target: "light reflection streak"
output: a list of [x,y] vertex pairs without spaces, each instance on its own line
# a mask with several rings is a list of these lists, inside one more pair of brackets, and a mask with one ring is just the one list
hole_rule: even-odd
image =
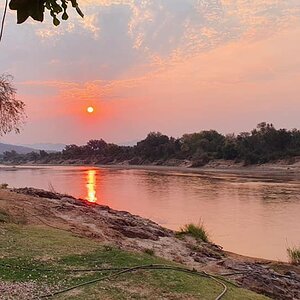
[[90,201],[88,202],[93,202],[93,203],[97,202],[96,191],[96,170],[89,170],[88,169],[86,178],[87,184],[86,183],[87,191],[87,195],[86,200]]

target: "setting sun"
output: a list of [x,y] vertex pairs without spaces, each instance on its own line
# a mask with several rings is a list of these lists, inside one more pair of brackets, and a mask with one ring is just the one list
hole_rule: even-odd
[[87,112],[89,113],[93,113],[94,112],[94,108],[92,106],[88,106],[90,107],[87,107]]

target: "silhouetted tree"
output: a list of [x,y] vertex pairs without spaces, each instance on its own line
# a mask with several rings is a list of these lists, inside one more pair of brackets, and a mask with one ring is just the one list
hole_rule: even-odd
[[291,130],[281,129],[278,130],[271,124],[263,122],[250,132],[243,132],[236,136],[232,134],[225,136],[214,130],[208,130],[190,134],[184,134],[181,138],[177,139],[170,137],[159,132],[150,132],[145,139],[137,143],[137,145],[132,147],[126,146],[119,146],[115,144],[106,142],[102,139],[98,140],[91,140],[84,146],[70,145],[66,146],[62,152],[56,153],[47,153],[44,151],[29,153],[24,155],[18,154],[13,151],[2,154],[2,160],[8,162],[16,162],[20,163],[29,161],[45,163],[50,162],[60,162],[67,159],[70,163],[97,164],[108,164],[126,161],[131,164],[145,164],[150,163],[161,164],[168,163],[169,159],[190,160],[193,167],[199,167],[207,164],[210,160],[219,159],[242,161],[246,164],[257,164],[284,158],[290,161],[295,161],[295,157],[300,155],[300,131],[296,129]]
[[174,144],[174,139],[169,139],[169,137],[160,133],[161,132],[152,132],[148,134],[147,138],[137,143],[135,150],[137,155],[151,161],[163,159],[162,160],[168,159],[167,158],[173,154],[174,154],[174,147],[169,144]]
[[0,136],[9,132],[14,131],[18,133],[23,122],[25,118],[25,111],[24,113],[25,104],[21,101],[16,99],[16,90],[12,83],[13,76],[7,75],[0,75]]

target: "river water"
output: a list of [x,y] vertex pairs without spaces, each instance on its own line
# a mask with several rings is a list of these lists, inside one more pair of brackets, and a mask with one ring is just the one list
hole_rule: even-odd
[[215,173],[203,173],[199,174],[165,170],[152,170],[111,168],[67,167],[60,167],[8,168],[0,168],[0,183],[8,183],[10,187],[35,187],[49,190],[51,186],[58,192],[65,193],[120,210],[124,210],[153,220],[165,227],[176,230],[185,224],[203,222],[212,240],[230,251],[249,256],[287,261],[286,248],[293,246],[300,246],[300,178],[295,176],[283,177],[234,175]]

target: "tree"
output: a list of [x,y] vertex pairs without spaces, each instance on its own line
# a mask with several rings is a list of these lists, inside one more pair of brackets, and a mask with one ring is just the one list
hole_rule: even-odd
[[0,136],[9,132],[14,131],[17,133],[20,131],[20,127],[23,123],[25,118],[25,114],[24,110],[26,105],[21,101],[16,99],[16,90],[12,83],[13,77],[10,75],[0,75]]
[[150,132],[145,139],[137,143],[136,147],[135,148],[137,155],[144,158],[149,160],[152,161],[159,159],[165,159],[170,155],[171,155],[172,150],[170,146],[174,141],[172,140],[170,141],[169,137],[160,133],[161,132]]
[[82,17],[84,16],[78,5],[77,0],[10,0],[9,6],[11,10],[17,10],[17,23],[20,24],[26,21],[30,17],[37,21],[43,22],[44,18],[44,12],[46,8],[49,12],[53,20],[53,24],[56,26],[60,24],[58,17],[59,14],[62,14],[61,17],[62,20],[67,20],[69,16],[68,17],[67,11],[69,4],[67,3],[71,3],[71,6],[76,10],[78,14]]

